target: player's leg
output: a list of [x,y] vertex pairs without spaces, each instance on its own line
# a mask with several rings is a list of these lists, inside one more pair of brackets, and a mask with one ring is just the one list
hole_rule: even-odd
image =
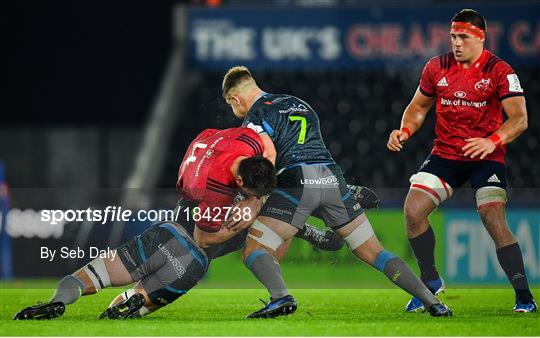
[[336,230],[339,235],[342,236],[354,255],[361,260],[382,272],[392,282],[405,291],[421,300],[428,310],[434,316],[452,316],[451,311],[442,304],[406,264],[403,260],[392,253],[384,249],[377,238],[365,214],[362,214],[348,224]]
[[270,295],[270,302],[265,304],[263,308],[247,316],[247,318],[269,318],[292,313],[296,310],[296,302],[290,294],[282,277],[281,268],[277,259],[283,255],[284,249],[283,245],[292,238],[298,229],[282,221],[268,217],[263,216],[259,216],[251,228],[246,243],[242,256],[246,266],[253,274],[267,289]]
[[52,297],[49,302],[26,308],[15,315],[12,319],[51,319],[62,315],[65,310],[65,306],[76,302],[81,296],[94,294],[102,289],[112,285],[117,286],[125,285],[133,282],[133,280],[122,262],[117,255],[118,250],[113,250],[112,255],[108,258],[97,258],[91,261],[83,267],[73,273],[61,279]]
[[[315,248],[326,251],[338,251],[343,247],[344,243],[341,237],[340,237],[331,230],[324,230],[306,223],[304,227],[298,231],[295,237],[297,237],[305,240],[312,244]],[[355,199],[364,210],[375,208],[379,206],[380,200],[377,194],[372,190],[363,186],[349,185],[347,187]],[[311,215],[312,216],[322,220],[322,215],[316,208]]]
[[150,313],[172,302],[192,289],[204,275],[208,267],[208,259],[205,253],[178,224],[170,222],[159,223],[159,232],[153,243],[146,247],[146,252],[153,253],[148,257],[146,266],[140,267],[137,273],[145,274],[143,278],[137,283],[135,287],[122,293],[114,299],[106,310],[101,314],[100,318],[119,319],[141,317]]
[[[454,190],[461,186],[468,179],[467,168],[454,161],[447,160],[431,155],[422,165],[418,172],[410,178],[411,186],[404,204],[404,214],[408,239],[418,264],[421,273],[420,278],[429,289],[436,295],[444,291],[444,283],[436,268],[435,261],[435,235],[429,222],[428,217],[439,205],[452,196]],[[406,306],[406,310],[410,312],[423,310],[424,306],[418,298],[413,297]]]
[[514,311],[519,312],[535,312],[537,307],[529,287],[525,271],[522,254],[519,244],[512,233],[508,226],[505,213],[506,205],[506,178],[504,165],[498,162],[486,161],[478,164],[477,168],[471,175],[471,183],[472,187],[477,189],[475,194],[478,213],[484,225],[494,242],[498,259],[501,266],[515,291],[516,301]]
[[272,299],[277,299],[288,295],[289,293],[281,276],[281,270],[277,258],[281,258],[285,251],[284,247],[285,243],[291,239],[298,230],[298,229],[283,221],[264,216],[259,216],[251,228],[248,236],[246,240],[246,245],[243,250],[242,255],[245,265],[262,284],[267,288]]
[[451,314],[427,288],[401,259],[383,248],[376,236],[369,221],[356,200],[352,198],[344,182],[341,170],[338,165],[330,165],[326,168],[320,168],[324,177],[335,176],[337,184],[322,191],[321,211],[327,225],[331,226],[334,231],[343,238],[353,253],[361,260],[381,271],[394,283],[407,292],[423,300],[430,309],[430,313],[437,315]]
[[[404,204],[404,213],[407,230],[407,235],[410,245],[417,260],[420,272],[420,278],[425,284],[435,295],[444,292],[444,283],[437,270],[435,263],[435,234],[428,220],[428,216],[437,207],[433,200],[424,193],[417,190],[410,189]],[[419,298],[413,297],[405,307],[408,312],[420,311],[424,310],[424,305]]]
[[114,250],[115,255],[111,255],[108,259],[97,258],[71,275],[64,277],[60,282],[50,302],[25,309],[15,315],[14,319],[28,319],[53,318],[63,314],[66,304],[71,304],[83,295],[93,294],[110,285],[119,286],[128,284],[140,280],[158,269],[165,262],[157,255],[146,256],[156,252],[159,241],[163,236],[158,223],[152,226],[139,235]]
[[277,250],[279,256],[282,244],[291,238],[301,229],[305,226],[305,221],[318,204],[320,199],[319,187],[313,187],[300,183],[307,179],[316,178],[317,171],[311,166],[300,166],[284,171],[278,178],[278,188],[272,192],[261,210],[257,219],[251,227],[243,254],[244,262],[254,275],[269,290],[271,301],[264,308],[248,316],[248,318],[264,318],[291,313],[296,309],[296,303],[288,291],[281,275],[281,269],[278,262],[275,258]]

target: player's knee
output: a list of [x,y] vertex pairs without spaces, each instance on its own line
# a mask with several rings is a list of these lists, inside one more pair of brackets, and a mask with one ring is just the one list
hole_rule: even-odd
[[493,186],[488,186],[477,189],[475,196],[477,207],[482,216],[482,209],[491,208],[489,207],[501,208],[505,206],[507,199],[506,195],[506,191],[504,188]]
[[96,291],[96,292],[111,285],[111,280],[103,259],[101,258],[96,258],[83,267],[83,270],[86,274],[90,280]]
[[346,236],[343,237],[343,239],[350,249],[352,251],[358,248],[363,244],[367,242],[368,240],[374,236],[374,232],[372,227],[368,219],[364,217],[363,221],[354,229]]
[[404,208],[404,213],[405,221],[408,231],[414,230],[420,226],[427,216],[421,210],[420,205],[416,202],[408,199],[405,203]]
[[248,235],[248,239],[249,238],[260,245],[250,245],[246,247],[248,255],[252,250],[248,249],[256,249],[261,246],[270,249],[275,252],[281,245],[284,241],[284,239],[272,229],[261,222],[257,219],[252,225]]
[[451,186],[446,182],[437,176],[427,172],[419,172],[411,176],[410,181],[411,185],[410,186],[410,191],[417,191],[422,193],[426,196],[437,206],[453,195],[453,190]]

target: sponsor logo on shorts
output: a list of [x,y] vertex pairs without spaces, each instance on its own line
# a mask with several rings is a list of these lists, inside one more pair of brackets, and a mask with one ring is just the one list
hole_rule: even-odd
[[302,179],[301,178],[300,183],[304,185],[337,185],[339,184],[338,180],[336,176],[332,175],[324,178],[310,179]]
[[137,265],[130,254],[127,248],[123,247],[125,248],[122,248],[122,252],[125,258],[135,267],[137,266]]
[[353,205],[353,210],[356,211],[360,210],[361,206],[359,203],[357,203]]
[[273,207],[271,207],[267,209],[267,212],[270,213],[278,215],[291,215],[292,213],[290,211],[277,208]]
[[498,175],[494,174],[492,176],[488,178],[487,182],[492,183],[501,183],[501,182],[497,176]]
[[185,274],[186,270],[184,267],[177,258],[173,256],[167,248],[161,243],[160,244],[159,242],[158,247],[168,259],[171,263],[175,271],[177,276],[180,278]]

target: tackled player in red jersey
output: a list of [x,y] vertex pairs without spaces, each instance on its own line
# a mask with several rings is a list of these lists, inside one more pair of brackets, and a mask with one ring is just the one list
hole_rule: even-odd
[[[430,155],[410,180],[411,184],[404,208],[408,237],[421,271],[421,279],[435,294],[444,290],[444,284],[437,271],[434,261],[435,237],[427,217],[441,203],[452,195],[454,191],[469,180],[475,192],[478,213],[485,227],[495,243],[499,262],[515,290],[516,298],[515,312],[535,312],[537,307],[529,288],[519,245],[509,228],[505,217],[506,191],[505,153],[507,144],[517,138],[527,127],[527,114],[524,95],[517,75],[507,63],[484,48],[484,38],[487,25],[485,20],[477,11],[465,9],[453,16],[450,34],[453,52],[430,59],[423,70],[419,86],[411,102],[404,111],[400,129],[391,132],[387,146],[391,151],[400,151],[405,143],[421,126],[432,105],[436,104],[436,138]],[[423,309],[423,304],[414,297],[407,305],[408,312]],[[503,123],[503,110],[508,117]]]
[[[275,172],[270,173],[261,163],[275,161],[275,150],[272,144],[265,145],[260,136],[250,128],[241,127],[222,130],[207,129],[200,133],[190,145],[178,170],[177,190],[182,194],[178,205],[185,211],[186,207],[192,211],[198,206],[197,218],[192,226],[193,236],[198,244],[206,250],[211,259],[242,248],[247,232],[220,246],[215,245],[235,235],[235,231],[245,228],[251,220],[250,216],[258,214],[260,206],[256,200],[269,192],[253,191],[250,187],[262,185],[261,183],[251,182],[250,178],[261,180],[265,177],[275,179]],[[343,241],[332,232],[319,230],[306,224],[309,231],[302,238],[319,249],[332,251],[339,250],[343,245]],[[371,195],[365,197],[360,194],[355,194],[362,204],[369,204]],[[278,251],[277,258],[280,259],[288,247],[290,240]],[[243,195],[252,195],[247,199],[239,202]],[[251,175],[254,170],[257,174]],[[225,219],[231,220],[224,223]]]
[[[234,210],[224,210],[224,207],[232,206],[242,189],[249,191],[255,182],[245,181],[250,176],[246,175],[248,171],[255,170],[261,171],[268,170],[259,164],[266,162],[271,165],[273,171],[273,164],[264,157],[270,157],[269,153],[263,153],[264,145],[260,137],[254,132],[247,128],[233,128],[223,130],[207,129],[200,133],[190,145],[178,170],[177,188],[185,198],[197,203],[201,215],[197,218],[194,233],[195,239],[200,239],[203,247],[223,241],[219,238],[228,234],[219,234],[220,231],[228,233],[228,227],[221,227],[224,221]],[[243,201],[254,200],[269,192],[250,191],[252,196]],[[268,179],[273,179],[268,171]],[[258,179],[262,179],[266,175],[261,175]],[[244,211],[236,209],[239,214]],[[253,211],[258,213],[258,208]]]

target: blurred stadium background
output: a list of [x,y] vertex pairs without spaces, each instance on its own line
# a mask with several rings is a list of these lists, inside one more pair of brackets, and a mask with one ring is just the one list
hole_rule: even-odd
[[[509,223],[521,243],[530,282],[540,284],[540,11],[537,1],[514,1],[510,4],[490,0],[465,4],[446,1],[394,1],[300,0],[250,1],[203,0],[143,2],[134,1],[54,2],[31,1],[11,5],[13,16],[6,18],[13,45],[5,65],[9,88],[0,122],[1,239],[2,278],[54,278],[70,272],[88,259],[49,262],[40,258],[40,247],[113,246],[143,230],[149,222],[110,223],[74,222],[52,226],[39,222],[39,209],[83,209],[119,205],[132,208],[174,208],[177,168],[190,141],[204,128],[224,128],[239,125],[221,97],[221,77],[230,66],[242,64],[251,68],[260,86],[267,91],[289,93],[306,100],[318,111],[326,144],[343,170],[359,184],[374,188],[382,197],[382,208],[369,214],[384,245],[413,262],[405,235],[401,209],[409,178],[429,154],[433,137],[434,114],[399,155],[386,150],[388,133],[399,126],[401,115],[417,86],[422,66],[429,58],[449,50],[448,26],[451,16],[464,7],[474,7],[488,19],[487,47],[514,66],[525,90],[529,115],[529,129],[508,147]],[[504,285],[507,281],[473,207],[473,193],[465,188],[431,218],[438,237],[437,260],[448,283],[472,285]],[[354,260],[346,250],[336,253],[316,253],[305,243],[296,241],[284,265],[286,279],[294,285],[307,287],[391,285]],[[236,286],[241,279],[257,285],[235,254],[217,261],[205,283],[210,286],[228,280]]]

